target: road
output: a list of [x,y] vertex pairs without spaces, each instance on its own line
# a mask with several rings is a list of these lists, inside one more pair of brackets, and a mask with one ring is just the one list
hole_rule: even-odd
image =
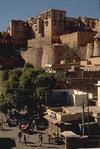
[[38,139],[38,134],[34,134],[30,135],[26,134],[27,140],[27,142],[26,146],[23,142],[23,139],[21,143],[18,142],[18,140],[17,135],[19,131],[19,128],[17,127],[8,127],[5,123],[5,127],[4,125],[3,129],[0,129],[0,149],[1,149],[1,145],[2,147],[2,149],[42,149],[40,148],[47,149],[49,148],[54,149],[64,149],[64,145],[57,145],[53,143],[48,143],[48,137],[46,131],[43,132],[43,143],[41,147]]

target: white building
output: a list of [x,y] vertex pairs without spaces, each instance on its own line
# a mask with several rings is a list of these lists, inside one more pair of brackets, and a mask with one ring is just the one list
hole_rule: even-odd
[[97,89],[97,100],[98,98],[97,102],[97,106],[100,106],[100,82],[99,80],[97,85],[96,83]]
[[88,102],[88,98],[91,99],[92,99],[93,95],[90,93],[87,94],[87,92],[79,91],[81,90],[67,89],[61,89],[57,90],[53,90],[51,95],[50,96],[49,98],[48,96],[48,100],[47,102],[49,107],[50,103],[53,103],[54,106],[52,107],[56,106],[54,107],[59,106],[82,106],[84,104],[86,107]]

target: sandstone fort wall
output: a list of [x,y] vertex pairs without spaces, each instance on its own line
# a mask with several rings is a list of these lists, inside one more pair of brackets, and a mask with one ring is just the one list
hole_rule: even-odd
[[89,43],[90,43],[94,41],[94,37],[95,33],[87,32],[73,32],[75,33],[65,34],[60,36],[60,39],[63,44],[67,44],[71,47],[75,47],[86,46],[88,42]]

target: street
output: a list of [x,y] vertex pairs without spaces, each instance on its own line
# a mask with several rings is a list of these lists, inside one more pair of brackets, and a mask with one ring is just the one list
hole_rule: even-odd
[[[6,123],[5,125],[2,130],[1,128],[0,131],[0,148],[2,149],[34,149],[32,148],[37,149],[41,149],[41,148],[45,149],[43,148],[48,149],[48,148],[55,149],[53,148],[58,149],[64,149],[64,145],[58,145],[54,143],[48,143],[48,137],[45,130],[44,132],[43,130],[43,142],[41,147],[38,139],[38,134],[31,134],[33,135],[26,134],[26,138],[27,142],[25,145],[23,141],[23,136],[22,139],[21,143],[18,142],[18,138],[17,135],[19,131],[19,128],[17,127],[8,127]],[[2,145],[2,148],[1,147]]]

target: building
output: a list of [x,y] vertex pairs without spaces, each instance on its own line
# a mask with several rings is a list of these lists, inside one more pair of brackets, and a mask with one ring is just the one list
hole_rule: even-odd
[[[61,64],[61,61],[65,61],[66,64],[68,59],[66,52],[67,47],[76,49],[76,54],[77,56],[73,58],[75,61],[79,61],[85,58],[86,58],[87,47],[87,43],[88,45],[88,52],[87,57],[91,56],[92,50],[89,50],[90,49],[92,49],[92,44],[94,40],[94,37],[99,30],[99,19],[83,17],[79,17],[75,18],[71,17],[68,17],[65,10],[54,9],[50,9],[44,12],[43,11],[40,15],[33,17],[29,17],[27,21],[26,22],[21,20],[11,20],[8,28],[8,32],[9,32],[14,45],[17,46],[26,48],[27,50],[21,53],[21,55],[27,63],[31,63],[34,67],[39,68],[45,68],[45,65],[48,64],[56,65]],[[78,59],[76,58],[79,57]]]
[[100,32],[98,32],[94,37],[94,41],[92,43],[88,43],[87,46],[86,59],[85,60],[80,62],[81,67],[82,65],[81,69],[83,69],[85,71],[95,71],[99,72],[100,70]]
[[[99,81],[97,82],[99,83],[95,85],[99,88],[97,89],[98,97],[97,104],[98,105],[94,106],[89,105],[89,100],[93,100],[93,94],[88,93],[77,90],[54,90],[55,93],[59,92],[58,91],[63,93],[64,92],[68,93],[65,99],[67,104],[62,105],[58,106],[57,107],[55,103],[55,105],[56,107],[51,106],[51,109],[48,105],[47,113],[44,117],[48,122],[48,132],[51,136],[55,136],[59,135],[60,138],[61,136],[61,132],[66,131],[72,131],[77,134],[79,134],[83,133],[83,126],[84,128],[84,134],[87,134],[90,129],[92,130],[88,133],[90,134],[94,134],[95,135],[100,133],[96,130],[100,130],[100,107],[99,109],[100,103],[99,98],[100,90],[99,92],[100,88]],[[57,103],[58,98],[56,101],[57,95],[56,98],[53,99],[54,102],[54,99]],[[89,130],[86,129],[89,127]],[[61,100],[61,97],[60,98]],[[52,101],[52,98],[51,99]]]
[[27,46],[27,40],[32,38],[32,33],[28,23],[24,21],[20,20],[11,20],[9,23],[7,30],[7,31],[10,35],[12,43],[15,48],[26,48]]
[[[87,105],[87,92],[79,91],[81,90],[69,89],[55,89],[57,90],[52,90],[52,93],[51,94],[47,96],[47,100],[46,103],[47,101],[47,106],[49,107],[53,107],[68,106],[82,106],[84,100],[84,104]],[[88,99],[92,100],[93,99],[93,95],[92,93],[88,93]]]
[[0,45],[4,45],[5,44],[6,45],[11,44],[11,37],[9,33],[5,32],[0,32]]
[[[71,106],[73,107],[64,107],[52,108],[47,110],[47,115],[44,116],[45,120],[46,118],[48,122],[48,133],[52,136],[56,135],[55,136],[59,135],[60,138],[61,136],[61,132],[70,130],[78,134],[82,133],[81,132],[80,128],[79,127],[79,122],[81,125],[82,121],[82,107],[76,106],[77,107]],[[88,117],[88,112],[86,110],[84,113],[84,119],[86,120]],[[91,112],[89,113],[90,115],[91,113]]]
[[96,83],[97,89],[97,100],[98,98],[97,102],[97,106],[100,106],[100,81],[98,81],[97,85]]
[[50,42],[55,41],[56,41],[58,36],[59,39],[59,35],[63,34],[65,33],[66,17],[66,11],[62,10],[52,9],[49,10],[44,12],[37,16],[33,18],[30,17],[28,20],[28,21],[32,28],[34,32],[35,36],[35,38],[46,37],[50,39],[52,41]]
[[[85,57],[86,53],[86,49],[87,43],[93,42],[94,35],[96,34],[98,21],[97,19],[87,18],[81,18],[83,17],[75,18],[67,17],[66,15],[66,11],[54,9],[51,9],[47,11],[42,13],[39,15],[33,18],[34,17],[29,18],[28,22],[30,26],[31,26],[34,33],[34,37],[33,39],[28,41],[28,49],[26,52],[22,52],[22,56],[25,60],[25,61],[30,63],[34,66],[39,68],[43,67],[44,68],[46,64],[52,64],[54,65],[59,64],[60,66],[61,61],[65,61],[65,63],[68,59],[66,56],[66,50],[68,46],[75,49],[79,48],[81,52],[79,54],[80,56],[77,54],[76,59],[74,56],[75,61],[79,60],[79,58],[78,57]],[[38,66],[37,65],[38,62],[39,63]]]

